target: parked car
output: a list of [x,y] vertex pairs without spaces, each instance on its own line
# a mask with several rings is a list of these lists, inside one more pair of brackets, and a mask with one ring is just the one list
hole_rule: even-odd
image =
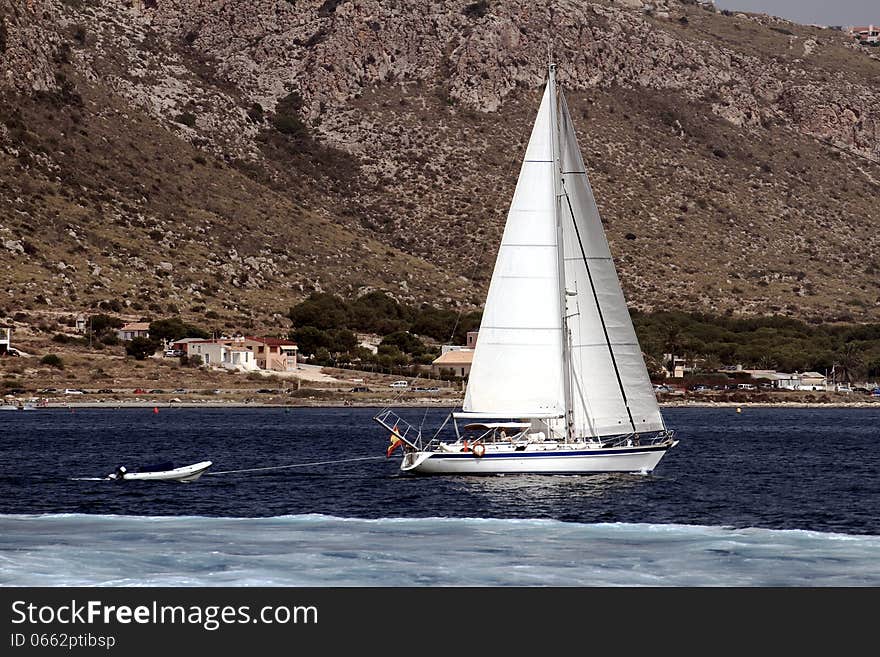
[[403,380],[399,380],[394,382],[390,384],[390,387],[395,388],[407,388],[409,387],[409,383],[407,381]]
[[100,394],[111,394],[115,391],[109,388],[103,388],[97,391]]
[[148,392],[151,394],[164,394],[165,392],[164,390],[160,389],[153,389]]
[[79,389],[71,388],[67,388],[63,391],[65,395],[79,395],[84,394],[84,391]]
[[350,392],[371,392],[370,388],[365,386],[356,386],[352,388],[351,387]]
[[58,389],[50,387],[40,390],[41,393],[46,394],[53,394],[58,393]]
[[146,394],[146,390],[141,388],[137,388],[132,392],[135,394]]
[[697,384],[690,387],[690,390],[694,392],[700,392],[709,391],[710,387],[706,385],[702,384]]
[[667,394],[672,392],[672,388],[668,386],[661,384],[655,384],[654,387],[655,394],[658,393],[662,393]]
[[164,354],[166,358],[167,357],[179,357],[184,355],[184,352],[181,350],[166,350]]

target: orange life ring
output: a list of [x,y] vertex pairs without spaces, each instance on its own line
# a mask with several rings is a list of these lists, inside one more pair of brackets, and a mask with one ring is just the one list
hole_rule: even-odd
[[473,455],[478,458],[484,456],[485,452],[485,447],[482,443],[478,443],[473,446]]

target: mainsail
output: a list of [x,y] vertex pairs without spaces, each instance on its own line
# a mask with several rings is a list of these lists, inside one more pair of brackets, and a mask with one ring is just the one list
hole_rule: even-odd
[[[594,437],[665,429],[616,273],[564,97],[559,93],[559,122],[550,114],[558,111],[552,81],[545,90],[514,193],[490,284],[463,406],[464,413],[510,418],[563,417],[570,404],[573,435]],[[560,281],[559,247],[563,248],[564,281]],[[557,220],[561,223],[563,245],[557,243]],[[553,128],[558,129],[558,156],[555,152]],[[567,387],[563,376],[567,369],[572,379]],[[564,367],[561,360],[568,354],[571,367]],[[567,323],[568,336],[563,335]]]

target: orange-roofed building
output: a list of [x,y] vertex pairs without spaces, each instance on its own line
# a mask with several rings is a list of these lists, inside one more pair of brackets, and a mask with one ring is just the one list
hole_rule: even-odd
[[458,349],[447,351],[432,362],[432,371],[434,375],[439,375],[443,373],[450,372],[455,376],[466,378],[469,374],[474,353],[473,349]]

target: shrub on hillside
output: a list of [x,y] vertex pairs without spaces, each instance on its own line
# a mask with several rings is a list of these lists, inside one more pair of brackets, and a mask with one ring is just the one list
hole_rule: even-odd
[[294,137],[304,138],[308,136],[307,128],[301,119],[299,113],[303,103],[302,98],[298,92],[293,91],[279,101],[276,107],[275,115],[272,120],[273,125],[277,131],[283,134]]
[[195,127],[196,123],[196,119],[195,115],[189,112],[183,112],[175,117],[175,122],[185,125],[189,127]]
[[488,13],[489,7],[488,0],[478,0],[478,1],[466,6],[462,11],[464,15],[470,18],[482,18]]
[[40,359],[41,364],[56,368],[57,369],[64,369],[64,366],[62,358],[55,354],[47,354]]

